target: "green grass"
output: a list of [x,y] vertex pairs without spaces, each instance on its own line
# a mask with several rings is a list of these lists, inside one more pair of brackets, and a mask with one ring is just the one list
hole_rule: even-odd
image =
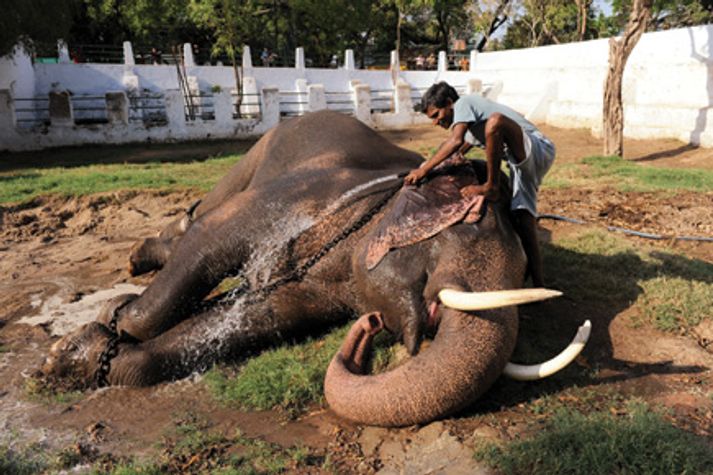
[[643,246],[635,247],[625,239],[601,230],[588,230],[571,237],[544,245],[543,252],[546,279],[551,285],[564,291],[569,298],[611,308],[624,305],[636,304],[643,322],[647,322],[664,331],[677,331],[689,329],[705,319],[713,318],[713,264],[672,252],[666,252]]
[[624,191],[643,191],[674,190],[681,189],[704,192],[713,190],[713,170],[664,168],[645,166],[614,156],[609,157],[590,157],[583,159],[582,163],[589,166],[590,177],[596,179],[615,177],[623,181],[618,185]]
[[673,426],[663,416],[649,411],[646,406],[640,404],[633,407],[623,415],[616,415],[606,412],[587,414],[571,409],[559,409],[542,426],[535,429],[533,437],[523,440],[517,440],[506,445],[485,444],[476,451],[475,457],[505,474],[555,475],[560,474],[604,475],[641,473],[652,474],[710,473],[713,469],[713,451],[706,442]]
[[24,386],[24,391],[25,395],[29,400],[49,405],[56,405],[71,404],[81,400],[84,396],[83,392],[75,390],[65,390],[64,388],[54,387],[52,384],[40,377],[31,376],[25,379]]
[[49,467],[49,462],[42,452],[35,447],[29,447],[22,449],[12,449],[6,445],[0,445],[0,474],[33,475],[44,471]]
[[98,164],[70,167],[34,168],[0,172],[0,203],[26,201],[40,195],[55,194],[74,196],[128,189],[167,189],[196,188],[207,192],[243,155],[230,155],[223,157],[184,163],[162,163],[158,162],[113,164]]
[[679,190],[698,192],[708,192],[713,190],[713,172],[709,170],[653,167],[639,164],[614,156],[608,157],[595,156],[587,157],[576,163],[555,163],[543,181],[543,188],[566,188],[573,187],[590,188],[600,186],[610,186],[618,190],[638,192],[668,191],[674,193]]
[[[293,416],[301,413],[310,405],[323,403],[323,381],[329,362],[340,347],[345,336],[351,326],[351,323],[333,331],[320,339],[310,339],[302,343],[292,345],[288,344],[274,349],[267,350],[246,362],[236,372],[224,367],[216,367],[206,374],[204,380],[215,397],[227,404],[250,410],[260,410],[277,409],[282,410]],[[392,345],[390,337],[385,332],[375,340],[375,350],[372,362],[373,371],[378,372],[390,365],[396,351]]]

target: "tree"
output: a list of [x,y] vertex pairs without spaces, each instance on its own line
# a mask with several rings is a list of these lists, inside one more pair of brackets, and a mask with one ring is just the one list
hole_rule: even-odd
[[[713,0],[652,0],[651,5],[651,18],[648,24],[648,30],[662,30],[703,24],[713,22]],[[613,34],[623,31],[632,10],[632,0],[612,0],[612,24],[615,29]]]
[[492,36],[508,19],[512,8],[512,4],[510,0],[494,0],[486,1],[477,2],[474,6],[474,21],[476,30],[481,32],[481,37],[475,48],[477,51],[482,52]]
[[189,0],[188,7],[188,15],[195,24],[211,31],[214,40],[212,54],[216,55],[224,53],[230,58],[234,73],[237,93],[236,114],[239,118],[243,92],[242,75],[242,68],[238,63],[239,51],[250,36],[251,30],[259,23],[254,20],[260,4],[256,1],[208,0]]
[[622,101],[622,89],[623,75],[627,60],[641,36],[647,28],[651,15],[651,8],[653,0],[634,0],[627,25],[623,35],[619,38],[611,37],[609,43],[609,64],[605,87],[603,105],[603,120],[604,154],[623,156],[623,131],[624,119]]
[[19,42],[27,50],[32,51],[35,45],[42,42],[55,44],[58,39],[67,39],[72,23],[73,16],[76,10],[77,0],[3,0],[2,13],[0,17],[0,57],[12,53]]

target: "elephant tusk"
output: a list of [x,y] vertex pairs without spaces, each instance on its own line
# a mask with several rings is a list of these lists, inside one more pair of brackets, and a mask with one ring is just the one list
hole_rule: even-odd
[[524,365],[508,363],[502,373],[513,379],[521,381],[528,381],[540,379],[547,377],[557,372],[565,367],[573,361],[580,353],[588,340],[591,330],[591,322],[588,320],[580,326],[576,335],[568,347],[564,349],[561,353],[552,359],[540,364],[532,365]]
[[485,292],[466,292],[450,289],[444,289],[439,292],[439,298],[444,305],[457,310],[469,311],[484,310],[529,303],[548,299],[561,296],[563,292],[542,288],[533,288],[529,289],[521,289],[505,290]]

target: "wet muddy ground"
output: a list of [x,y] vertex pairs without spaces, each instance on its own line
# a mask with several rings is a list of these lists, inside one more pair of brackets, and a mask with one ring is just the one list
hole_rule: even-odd
[[[510,440],[526,432],[533,415],[522,406],[527,401],[568,387],[566,377],[551,383],[498,382],[484,399],[463,414],[428,426],[393,430],[359,427],[341,421],[320,406],[295,421],[278,412],[242,412],[224,407],[212,399],[198,377],[150,388],[110,388],[83,395],[70,403],[43,402],[27,398],[24,381],[37,368],[51,342],[73,325],[91,319],[103,297],[148,285],[151,275],[132,279],[126,269],[130,247],[140,239],[155,234],[201,194],[194,192],[123,191],[78,198],[43,197],[27,203],[0,207],[0,432],[0,441],[39,442],[47,451],[82,442],[101,452],[122,456],[156,457],[156,444],[186,412],[204,416],[213,430],[229,433],[239,427],[243,435],[287,447],[305,445],[321,458],[329,457],[332,469],[342,473],[399,473],[475,473],[482,469],[472,458],[472,448],[480,438]],[[713,425],[713,378],[713,354],[706,342],[713,341],[711,322],[698,329],[698,339],[631,324],[630,316],[636,311],[631,301],[621,301],[613,308],[602,308],[597,303],[562,300],[522,309],[523,336],[541,338],[527,327],[562,335],[552,346],[566,343],[584,318],[593,319],[594,334],[583,357],[577,360],[578,369],[597,368],[587,387],[602,394],[615,392],[640,398],[670,408],[678,425],[710,439]],[[644,232],[671,235],[713,236],[713,192],[649,193],[623,192],[607,188],[546,188],[540,195],[540,212],[558,214],[588,222],[591,228],[616,226]],[[695,149],[674,141],[627,141],[627,158],[646,166],[713,168],[713,150]],[[600,152],[601,142],[580,130],[570,131],[544,127],[558,147],[558,161],[565,164]],[[713,264],[713,242],[655,241],[626,237],[634,246],[654,246]],[[444,132],[429,126],[384,134],[401,145],[425,153],[445,139]],[[541,220],[541,238],[553,242],[582,231],[583,226],[561,221]]]

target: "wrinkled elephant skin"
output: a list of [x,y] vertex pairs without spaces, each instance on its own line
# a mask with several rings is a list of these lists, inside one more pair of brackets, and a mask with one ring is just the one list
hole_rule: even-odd
[[[138,246],[130,259],[134,273],[161,268],[143,294],[114,300],[96,323],[73,332],[55,345],[44,367],[47,374],[89,378],[97,368],[96,355],[108,337],[104,327],[117,309],[118,331],[131,338],[122,339],[107,378],[114,385],[149,385],[182,377],[233,356],[292,334],[302,334],[345,320],[354,315],[365,315],[329,369],[325,388],[327,399],[337,413],[361,422],[389,426],[422,423],[455,412],[480,396],[503,371],[517,338],[517,315],[514,307],[474,312],[455,311],[439,304],[437,294],[443,288],[470,291],[520,288],[525,270],[525,256],[510,223],[507,200],[488,204],[477,224],[454,223],[414,243],[389,250],[372,270],[366,264],[370,241],[392,216],[398,194],[359,230],[348,235],[315,264],[302,278],[285,283],[263,298],[228,297],[205,299],[226,276],[241,276],[253,290],[286,275],[319,252],[322,247],[400,187],[396,176],[422,164],[421,156],[395,146],[354,119],[325,110],[286,121],[262,137],[189,215],[182,217],[157,236]],[[360,375],[372,337],[382,327],[400,337],[413,357],[396,369],[379,375]],[[433,341],[424,351],[418,352],[423,335],[436,333]],[[477,163],[477,175],[484,177],[484,164]]]

